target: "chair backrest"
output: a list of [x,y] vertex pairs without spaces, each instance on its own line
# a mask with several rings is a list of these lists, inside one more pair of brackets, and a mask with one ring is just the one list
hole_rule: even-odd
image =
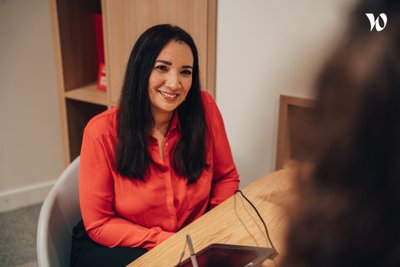
[[79,202],[78,177],[79,179],[79,156],[65,169],[54,185],[45,199],[41,208],[38,224],[37,235],[37,254],[39,267],[65,267],[70,266],[70,258],[72,230],[81,218]]

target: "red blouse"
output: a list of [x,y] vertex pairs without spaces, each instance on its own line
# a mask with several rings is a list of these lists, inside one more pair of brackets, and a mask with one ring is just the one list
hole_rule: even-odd
[[212,97],[203,91],[202,95],[209,132],[207,147],[207,161],[209,168],[204,171],[195,184],[188,185],[187,180],[179,177],[175,172],[170,162],[170,151],[179,140],[180,136],[180,130],[178,118],[176,113],[172,120],[165,140],[164,151],[164,160],[160,156],[157,139],[149,136],[149,152],[154,161],[151,165],[149,174],[145,182],[135,180],[123,177],[118,173],[114,166],[115,153],[114,148],[117,140],[116,127],[116,117],[118,110],[114,108],[108,110],[91,119],[84,131],[80,163],[80,203],[82,216],[86,230],[91,238],[98,243],[110,247],[119,246],[153,248],[174,233],[199,217],[208,209],[212,208],[231,196],[238,189],[239,177],[232,156],[221,115]]

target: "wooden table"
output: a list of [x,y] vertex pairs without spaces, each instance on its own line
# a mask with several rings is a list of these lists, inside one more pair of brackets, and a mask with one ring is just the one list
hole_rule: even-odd
[[[222,243],[258,246],[271,247],[267,240],[266,234],[263,226],[255,211],[238,192],[218,206],[187,226],[147,253],[129,265],[129,267],[140,266],[155,266],[170,267],[175,266],[178,262],[185,243],[186,234],[190,234],[196,253],[211,243]],[[284,253],[284,239],[287,223],[285,208],[293,198],[293,180],[296,172],[291,167],[274,172],[255,181],[242,190],[245,195],[257,208],[267,225],[270,236],[279,254],[274,261],[278,263]],[[263,266],[275,266],[274,262],[268,260],[264,262]],[[189,253],[186,246],[185,256],[182,261],[189,257]]]

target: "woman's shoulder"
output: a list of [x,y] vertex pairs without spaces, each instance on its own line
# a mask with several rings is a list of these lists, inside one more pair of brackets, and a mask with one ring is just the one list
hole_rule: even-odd
[[201,97],[204,105],[205,104],[211,104],[215,103],[215,102],[212,96],[209,92],[205,91],[201,91]]
[[214,116],[217,111],[218,114],[219,110],[215,101],[213,97],[210,93],[206,91],[202,91],[201,94],[203,104],[206,116],[207,117],[212,117]]
[[116,120],[118,109],[119,108],[114,107],[112,108],[107,110],[97,115],[90,119],[85,128],[85,132],[90,134],[94,136],[107,135],[116,135]]

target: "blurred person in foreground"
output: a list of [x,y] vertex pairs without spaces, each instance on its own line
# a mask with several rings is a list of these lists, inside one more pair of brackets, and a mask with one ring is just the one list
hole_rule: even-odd
[[[317,266],[321,267],[340,266],[400,266],[400,22],[400,1],[383,1],[361,1],[351,14],[348,28],[345,37],[323,69],[316,84],[317,97],[310,123],[313,127],[308,132],[309,142],[307,142],[308,160],[314,163],[311,173],[299,172],[298,196],[301,204],[292,208],[288,233],[286,255],[281,266]],[[381,13],[386,14],[388,19],[386,26],[381,32],[371,28],[366,13],[373,13],[376,19]]]

